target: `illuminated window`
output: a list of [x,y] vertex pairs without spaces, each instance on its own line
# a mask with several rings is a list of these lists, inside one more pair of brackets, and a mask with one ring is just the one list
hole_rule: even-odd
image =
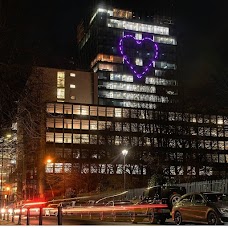
[[56,163],[54,164],[55,166],[54,167],[55,173],[61,173],[63,170],[63,163]]
[[72,164],[70,163],[65,163],[64,166],[64,172],[71,172]]
[[57,72],[57,87],[65,87],[65,72]]
[[46,166],[46,171],[45,169],[46,173],[53,173],[54,171],[54,164],[52,163],[47,163]]
[[63,88],[57,88],[57,99],[65,99],[65,89]]
[[54,104],[47,104],[47,112],[50,113],[54,113]]
[[142,33],[137,33],[136,32],[135,37],[137,40],[141,40],[142,38]]
[[54,142],[54,133],[48,132],[46,134],[46,142]]
[[139,66],[143,66],[143,62],[142,59],[138,58],[136,58],[135,64]]
[[70,84],[70,88],[76,88],[75,84]]
[[72,77],[75,77],[77,75],[74,73],[70,73],[71,78]]

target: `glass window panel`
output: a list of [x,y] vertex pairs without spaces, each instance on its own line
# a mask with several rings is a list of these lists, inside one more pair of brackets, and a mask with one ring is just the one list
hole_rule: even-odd
[[107,164],[107,174],[114,174],[114,166],[111,164]]
[[77,120],[73,119],[73,129],[80,129],[80,120]]
[[114,115],[114,108],[108,107],[107,108],[107,117],[113,117]]
[[90,106],[90,115],[93,116],[97,116],[97,107]]
[[55,143],[63,143],[63,134],[61,133],[55,133]]
[[57,72],[57,87],[65,87],[65,72]]
[[46,132],[46,142],[54,142],[54,133],[48,132]]
[[90,135],[90,144],[97,144],[97,135]]
[[72,141],[72,134],[68,133],[65,133],[64,136],[64,143],[71,143]]
[[81,134],[81,143],[84,144],[88,144],[89,142],[89,135],[87,134]]
[[67,114],[72,114],[72,105],[64,104],[64,113]]
[[73,134],[73,143],[78,144],[80,144],[80,134]]
[[47,118],[46,127],[49,128],[54,128],[54,119],[52,118]]
[[120,108],[115,108],[115,117],[122,117],[122,109]]
[[63,128],[63,119],[56,118],[55,121],[55,128]]
[[78,105],[74,105],[73,108],[73,114],[78,115],[80,115],[80,106]]
[[90,129],[89,128],[89,120],[81,120],[81,129],[86,130]]
[[98,107],[98,116],[106,116],[105,111],[105,107]]
[[82,104],[81,109],[81,115],[89,115],[89,106],[83,106]]
[[45,172],[48,173],[53,173],[54,171],[54,163],[47,163],[46,165]]
[[48,113],[54,113],[54,104],[47,104],[47,109],[46,109]]
[[70,163],[65,163],[64,166],[64,172],[67,172],[65,173],[69,172],[68,173],[71,172],[72,166],[72,164]]
[[63,104],[56,104],[56,111],[54,112],[58,113],[63,114]]
[[62,173],[63,169],[63,163],[55,163],[54,165],[54,169],[55,173]]
[[72,127],[72,120],[70,119],[64,119],[64,128],[69,129],[73,128]]
[[57,99],[65,99],[65,89],[63,88],[57,88]]
[[105,121],[98,121],[98,129],[101,130],[105,130],[106,126],[105,128]]
[[95,120],[90,120],[90,129],[93,130],[97,130],[97,121]]

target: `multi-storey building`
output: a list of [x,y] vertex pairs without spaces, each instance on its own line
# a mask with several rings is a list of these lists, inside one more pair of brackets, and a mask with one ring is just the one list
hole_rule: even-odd
[[108,8],[97,8],[90,20],[88,24],[82,23],[78,27],[78,40],[79,52],[84,68],[91,69],[98,74],[98,103],[101,105],[109,105],[126,107],[145,108],[153,109],[161,106],[176,102],[178,99],[178,83],[176,79],[176,71],[177,67],[176,60],[176,53],[177,41],[173,31],[171,21],[168,22],[163,18],[159,20],[146,21],[134,16],[134,12],[131,11],[106,7]]
[[[19,113],[23,117],[18,124],[18,141],[20,146],[18,166],[22,173],[18,188],[23,198],[31,198],[38,195],[43,196],[45,190],[59,190],[63,196],[69,188],[79,188],[87,191],[109,187],[118,188],[122,187],[123,173],[127,175],[127,187],[133,187],[146,186],[148,180],[153,174],[158,173],[169,178],[176,178],[180,181],[189,178],[199,179],[209,176],[217,177],[227,175],[228,151],[228,117],[222,114],[192,113],[172,109],[161,109],[165,106],[178,102],[178,83],[176,79],[176,52],[177,42],[170,25],[163,21],[151,22],[135,19],[133,12],[111,8],[98,8],[87,25],[78,32],[78,41],[82,66],[88,71],[41,68],[34,69],[28,84],[29,92],[20,106]],[[126,166],[124,166],[122,150],[127,149]],[[59,193],[52,192],[52,196]]]
[[[208,176],[215,177],[227,175],[228,151],[228,117],[221,114],[192,113],[176,111],[162,111],[151,109],[101,105],[94,104],[96,100],[93,90],[97,80],[96,74],[88,72],[58,69],[39,68],[35,70],[29,84],[33,91],[29,90],[31,96],[26,96],[27,102],[22,103],[26,106],[33,102],[37,109],[29,111],[29,117],[23,114],[24,120],[18,124],[18,144],[23,145],[18,163],[23,163],[20,170],[23,171],[18,190],[22,189],[24,198],[30,198],[35,195],[44,193],[48,189],[56,190],[56,183],[61,184],[58,188],[64,195],[68,188],[79,187],[84,184],[89,185],[83,189],[89,190],[100,187],[106,188],[112,186],[116,188],[121,188],[123,180],[124,167],[122,151],[127,148],[126,164],[127,188],[133,187],[146,186],[148,179],[155,173],[159,173],[169,179],[185,180],[189,178],[202,179]],[[42,95],[42,99],[35,99],[38,94]],[[73,175],[74,181],[68,179]],[[60,94],[59,89],[65,89]],[[35,101],[39,100],[44,100],[40,103]],[[39,122],[39,127],[34,123]],[[60,193],[54,192],[54,196]]]

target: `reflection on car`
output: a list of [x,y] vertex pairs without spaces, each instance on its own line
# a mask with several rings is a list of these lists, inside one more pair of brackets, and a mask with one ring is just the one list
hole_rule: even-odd
[[228,221],[228,195],[220,192],[194,192],[196,193],[191,193],[183,195],[177,203],[173,206],[172,211],[172,219],[174,220],[175,224],[180,225],[186,222],[204,223],[212,225],[222,224]]
[[113,221],[122,220],[126,220],[130,221],[130,215],[129,206],[135,205],[129,200],[117,200],[115,201],[110,201],[104,206],[104,210],[100,212],[100,220],[103,220],[107,218],[111,218]]
[[49,204],[47,207],[43,208],[43,212],[44,210],[43,214],[46,216],[56,216],[58,213],[58,204]]

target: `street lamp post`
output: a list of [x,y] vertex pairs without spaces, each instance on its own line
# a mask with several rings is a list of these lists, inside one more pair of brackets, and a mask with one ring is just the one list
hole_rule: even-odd
[[[47,177],[46,178],[47,182],[51,190],[52,196],[53,200],[54,198],[54,194],[52,186],[49,181]],[[52,163],[52,161],[49,157],[49,159],[47,159],[46,164],[48,164]]]
[[123,171],[124,181],[124,192],[126,189],[126,165],[125,160],[127,153],[128,155],[128,150],[124,149],[122,152],[124,159],[124,167]]

